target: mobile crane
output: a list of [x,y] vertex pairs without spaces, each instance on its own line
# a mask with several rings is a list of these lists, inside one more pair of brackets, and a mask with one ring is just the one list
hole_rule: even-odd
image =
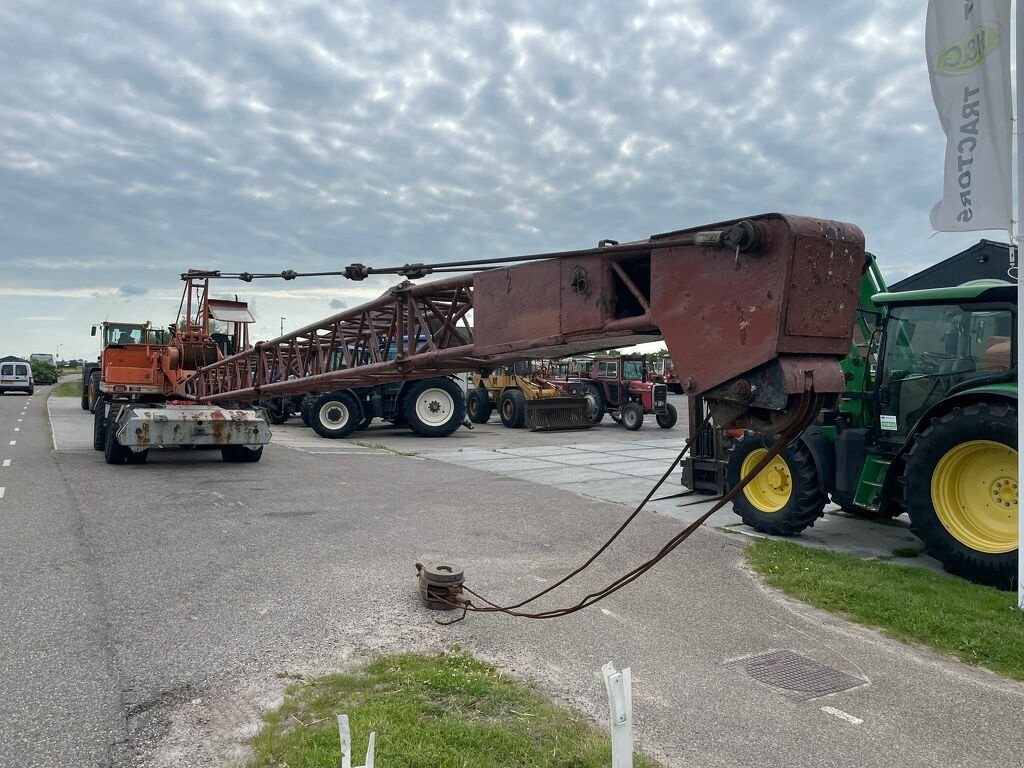
[[[664,339],[691,392],[703,394],[717,422],[774,434],[805,426],[826,400],[845,390],[840,361],[850,350],[864,250],[863,236],[858,227],[841,222],[775,214],[664,233],[632,244],[603,240],[595,248],[508,258],[379,269],[354,264],[334,274],[357,280],[383,273],[417,279],[436,271],[464,271],[471,266],[485,269],[420,285],[406,280],[370,302],[220,360],[207,363],[175,385],[176,396],[203,403],[231,400],[245,401],[471,371],[483,374],[521,359],[559,357]],[[299,278],[297,271],[259,275],[214,271],[201,275],[207,278]]]

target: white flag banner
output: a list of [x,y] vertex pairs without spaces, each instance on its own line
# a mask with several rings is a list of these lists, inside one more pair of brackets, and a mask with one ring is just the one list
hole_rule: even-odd
[[930,213],[932,227],[939,231],[964,231],[1009,228],[1012,214],[1011,171],[1010,5],[1010,0],[929,0],[926,27],[926,53],[933,97],[943,129],[947,137],[943,197]]

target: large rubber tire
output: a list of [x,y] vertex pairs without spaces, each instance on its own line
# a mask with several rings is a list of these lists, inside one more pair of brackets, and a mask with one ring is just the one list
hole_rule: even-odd
[[634,431],[641,429],[644,419],[643,408],[639,403],[631,402],[623,406],[620,411],[621,423],[627,430]]
[[106,408],[102,403],[94,409],[93,442],[93,450],[103,451],[105,446],[106,416]]
[[97,403],[102,401],[101,393],[99,388],[100,384],[100,370],[95,370],[90,374],[88,395],[89,401],[89,410],[93,411]]
[[140,452],[134,452],[130,450],[126,450],[126,463],[134,465],[138,465],[145,464],[148,458],[149,448]]
[[579,395],[587,400],[587,413],[591,420],[595,424],[600,423],[603,419],[606,409],[606,403],[603,391],[601,387],[591,382],[583,382],[578,389]]
[[[795,535],[814,524],[817,519],[823,516],[828,497],[819,487],[818,477],[812,456],[804,444],[798,440],[782,451],[770,465],[761,471],[733,502],[733,509],[746,525],[762,533],[785,536]],[[774,438],[747,435],[735,441],[730,452],[726,469],[727,484],[730,489],[735,488],[742,480],[745,462],[748,471],[754,467],[759,459],[771,446]]]
[[312,429],[319,435],[326,438],[335,439],[345,437],[355,430],[363,417],[360,404],[349,392],[343,391],[327,392],[316,398],[309,407],[309,418]]
[[932,418],[927,426],[915,436],[905,459],[902,477],[903,503],[910,517],[910,528],[923,542],[927,553],[941,562],[946,570],[974,581],[1003,589],[1012,589],[1016,582],[1019,545],[1017,529],[1018,499],[1017,409],[1015,403],[990,402],[957,407],[945,414]]
[[104,431],[104,457],[107,464],[116,465],[120,465],[126,463],[127,459],[127,455],[130,451],[119,444],[116,439],[116,429],[108,423]]
[[300,409],[301,418],[305,426],[310,427],[312,426],[310,411],[312,404],[316,399],[316,395],[307,395],[302,398]]
[[81,404],[82,411],[83,410],[89,411],[90,407],[88,388],[88,382],[84,376],[82,381]]
[[488,391],[483,388],[475,388],[469,391],[467,398],[467,415],[471,422],[477,424],[483,424],[488,422],[492,412],[493,406],[489,398]]
[[671,429],[676,425],[678,418],[678,414],[675,406],[670,403],[667,403],[665,413],[656,415],[656,421],[659,427],[663,429]]
[[361,431],[366,429],[372,422],[374,417],[369,415],[367,415],[362,419],[356,427],[356,431]]
[[462,424],[466,417],[466,398],[463,388],[453,379],[437,377],[420,381],[413,385],[405,395],[403,405],[405,420],[411,430],[422,437],[445,437],[456,431]]
[[263,445],[253,450],[243,445],[233,445],[222,447],[221,452],[223,461],[231,463],[254,463],[260,461],[263,451]]
[[498,407],[500,420],[505,427],[515,429],[524,427],[526,420],[526,398],[519,389],[506,389],[499,398]]

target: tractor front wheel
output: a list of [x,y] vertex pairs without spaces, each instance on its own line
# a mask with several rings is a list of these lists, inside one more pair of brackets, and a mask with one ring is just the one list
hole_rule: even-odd
[[642,406],[638,403],[634,402],[630,402],[623,406],[620,412],[621,422],[626,429],[632,431],[638,430],[642,427],[644,419],[644,414]]
[[[733,508],[746,525],[762,533],[785,536],[792,536],[813,525],[818,518],[823,516],[827,495],[819,487],[817,472],[809,450],[798,440],[778,454],[750,481],[733,501]],[[735,488],[766,456],[772,443],[772,439],[747,434],[735,442],[730,453],[726,470],[728,488]]]
[[678,417],[677,411],[674,405],[667,403],[665,412],[661,414],[656,414],[656,421],[659,427],[663,429],[671,429],[676,425]]
[[526,398],[519,389],[506,389],[500,397],[498,405],[500,418],[504,426],[508,428],[521,428],[525,425],[526,409]]
[[924,543],[926,552],[941,562],[946,570],[974,581],[1003,589],[1011,589],[1016,582],[1018,553],[1018,498],[1017,410],[1015,403],[991,402],[958,407],[945,414],[932,418],[928,426],[916,435],[906,458],[902,477],[903,503],[910,518],[910,528]]

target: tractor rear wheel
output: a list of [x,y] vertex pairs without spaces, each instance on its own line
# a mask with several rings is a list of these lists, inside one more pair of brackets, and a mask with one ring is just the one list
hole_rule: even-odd
[[445,437],[456,431],[463,423],[466,413],[466,398],[463,390],[457,382],[448,378],[432,378],[420,381],[413,385],[405,396],[403,408],[406,422],[412,431],[423,437]]
[[587,401],[586,412],[591,421],[596,424],[602,422],[606,409],[606,402],[603,391],[600,386],[592,382],[585,382],[578,388],[578,396],[585,398]]
[[621,423],[627,430],[634,431],[638,430],[642,427],[644,419],[643,407],[639,403],[631,402],[623,406],[620,411]]
[[350,393],[343,391],[336,391],[323,394],[314,400],[309,409],[309,418],[311,427],[320,436],[331,439],[342,438],[351,433],[362,418],[361,408],[358,402]]
[[923,541],[926,552],[940,561],[946,570],[974,581],[1003,589],[1011,589],[1016,582],[1018,553],[1018,498],[1017,410],[1015,403],[989,402],[954,408],[948,413],[932,418],[928,426],[916,435],[906,456],[902,478],[904,506],[909,514],[911,531]]
[[678,416],[675,406],[670,403],[667,403],[665,412],[661,414],[656,414],[656,421],[659,427],[663,429],[670,429],[674,427],[677,422]]
[[498,406],[501,422],[508,428],[521,428],[525,425],[526,411],[526,398],[519,389],[506,389],[499,398]]
[[81,406],[82,410],[88,411],[90,406],[89,399],[88,386],[88,382],[84,376],[82,382],[81,402]]
[[487,389],[481,387],[470,390],[467,397],[467,413],[470,421],[476,424],[484,424],[489,420],[493,407],[490,401]]
[[[781,452],[749,482],[733,502],[733,509],[745,524],[760,532],[775,535],[792,536],[813,525],[823,515],[828,496],[819,486],[817,471],[810,453],[804,444],[798,440]],[[726,469],[728,488],[735,488],[747,474],[755,468],[768,452],[773,439],[747,434],[733,444]]]

